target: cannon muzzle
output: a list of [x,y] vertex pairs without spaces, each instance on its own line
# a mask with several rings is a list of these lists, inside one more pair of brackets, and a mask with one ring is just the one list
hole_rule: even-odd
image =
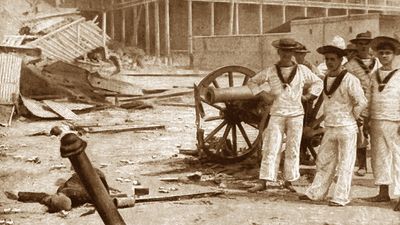
[[211,103],[222,102],[238,100],[245,100],[254,99],[256,98],[248,86],[238,86],[240,87],[219,88],[209,87],[207,90],[206,95],[205,97],[207,101]]

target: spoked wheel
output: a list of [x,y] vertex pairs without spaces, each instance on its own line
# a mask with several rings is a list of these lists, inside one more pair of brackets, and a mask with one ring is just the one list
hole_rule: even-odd
[[234,163],[245,159],[256,151],[260,149],[261,137],[259,130],[261,122],[262,121],[265,128],[266,118],[261,117],[268,114],[261,111],[258,106],[260,101],[256,98],[249,100],[232,100],[216,103],[212,103],[206,99],[206,94],[209,87],[217,89],[222,88],[245,86],[249,79],[255,75],[255,72],[247,68],[239,66],[227,66],[219,69],[209,74],[199,83],[198,87],[195,91],[196,117],[198,148],[202,152],[210,159],[223,163]]
[[[321,144],[321,140],[323,135],[323,130],[320,125],[324,118],[324,116],[318,114],[323,101],[323,97],[322,93],[315,103],[309,102],[304,103],[305,114],[304,119],[304,127],[301,145],[300,164],[309,165],[314,165],[317,157],[317,152],[316,154],[315,148]],[[312,159],[308,157],[307,153],[311,153]]]

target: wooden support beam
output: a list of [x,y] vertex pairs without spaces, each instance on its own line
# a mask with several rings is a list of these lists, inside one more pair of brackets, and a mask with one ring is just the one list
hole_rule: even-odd
[[137,33],[138,29],[138,24],[137,20],[139,19],[138,16],[138,6],[134,6],[132,10],[133,10],[133,30],[132,39],[132,43],[134,46],[138,46],[138,37]]
[[259,6],[259,33],[262,34],[263,34],[263,6],[261,3]]
[[[115,26],[114,15],[114,11],[110,11],[110,24],[111,32],[110,30],[111,39],[115,39]],[[111,4],[114,4],[114,0],[111,0]]]
[[157,1],[155,2],[154,3],[154,14],[155,32],[155,55],[156,57],[160,57],[160,30],[159,19],[160,21],[159,14],[159,2]]
[[213,36],[215,35],[215,6],[214,2],[210,2],[210,35]]
[[[187,3],[188,1],[188,47],[189,57],[191,57],[193,53],[193,42],[192,38],[193,34],[192,22],[193,22],[192,8],[193,4],[192,5],[192,0],[188,0]],[[192,64],[192,63],[193,62],[189,63]]]
[[286,6],[284,5],[282,5],[282,23],[286,23],[287,19],[286,18]]
[[121,14],[122,18],[121,31],[121,42],[124,44],[126,44],[126,13],[125,9],[120,10],[122,11],[122,16]]
[[104,11],[102,15],[102,33],[103,43],[103,47],[107,46],[106,45],[107,39],[106,29],[107,29],[106,23],[107,25],[107,13]]
[[165,38],[166,54],[168,62],[169,65],[170,63],[171,54],[170,43],[170,23],[169,6],[169,0],[165,0]]
[[329,15],[329,8],[325,8],[325,17],[328,17]]
[[304,17],[308,17],[308,7],[304,7]]
[[227,34],[232,35],[233,33],[234,17],[234,0],[231,0],[230,7],[230,13],[229,28],[229,33]]
[[239,28],[240,30],[239,21],[240,21],[239,16],[239,3],[236,3],[235,6],[235,33],[237,36],[240,32]]
[[149,3],[146,3],[145,6],[145,48],[146,54],[150,54],[150,30],[149,13]]

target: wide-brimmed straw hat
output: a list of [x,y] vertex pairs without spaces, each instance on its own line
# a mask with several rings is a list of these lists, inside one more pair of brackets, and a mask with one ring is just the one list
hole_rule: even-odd
[[326,46],[322,46],[318,48],[317,47],[317,52],[321,54],[333,53],[339,55],[337,56],[342,57],[346,55],[346,52],[342,49],[332,45],[324,45]]
[[307,47],[301,44],[295,51],[297,53],[310,53],[310,51],[306,48]]
[[355,44],[359,41],[372,41],[372,35],[370,31],[365,31],[367,32],[357,34],[355,39],[351,39],[350,42],[354,44]]
[[370,43],[372,49],[375,51],[381,50],[379,48],[379,47],[384,45],[385,44],[391,45],[394,48],[394,52],[396,55],[400,55],[400,43],[397,39],[386,36],[379,36],[373,39],[372,38],[371,45]]
[[291,38],[281,38],[283,39],[276,40],[272,42],[272,46],[273,46],[278,49],[290,50],[294,50],[300,47],[300,43]]

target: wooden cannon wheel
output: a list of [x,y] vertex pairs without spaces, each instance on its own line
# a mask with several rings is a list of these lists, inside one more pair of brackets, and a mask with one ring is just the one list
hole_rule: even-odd
[[[259,107],[261,101],[256,98],[249,100],[237,100],[227,101],[220,103],[212,103],[206,100],[206,94],[209,86],[217,89],[222,88],[245,86],[251,77],[253,77],[256,73],[248,68],[240,66],[226,66],[216,70],[204,77],[195,89],[196,120],[198,148],[202,154],[211,160],[221,163],[233,163],[241,161],[247,158],[255,152],[261,150],[262,138],[262,134],[268,123],[269,117],[267,112]],[[313,149],[319,145],[323,134],[320,124],[323,119],[322,117],[317,118],[318,112],[323,100],[321,96],[315,103],[311,102],[305,103],[304,129],[301,146],[301,162],[307,161],[305,152],[311,152],[313,162],[316,158],[316,151]]]
[[[252,116],[250,111],[246,112],[247,110],[245,105],[241,105],[242,101],[228,101],[221,103],[211,103],[207,101],[205,95],[209,87],[222,88],[242,86],[246,85],[249,79],[255,75],[255,72],[247,68],[239,66],[226,66],[218,69],[212,72],[202,79],[195,91],[196,117],[198,146],[200,150],[205,153],[208,158],[223,163],[234,163],[245,159],[256,151],[260,149],[259,125],[261,120],[254,114]],[[258,100],[247,101],[250,108],[258,102]],[[254,117],[253,119],[247,117]]]

